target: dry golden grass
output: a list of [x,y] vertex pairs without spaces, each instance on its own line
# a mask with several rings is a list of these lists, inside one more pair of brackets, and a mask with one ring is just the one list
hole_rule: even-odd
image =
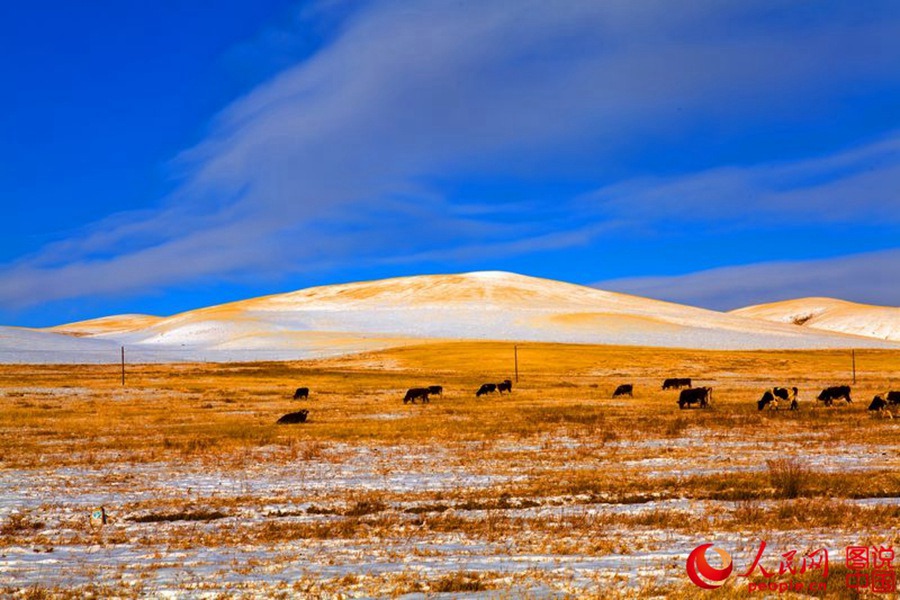
[[[519,343],[519,379],[510,395],[474,396],[479,384],[515,378],[511,343],[429,343],[336,359],[293,363],[129,365],[125,387],[116,366],[0,366],[0,467],[38,480],[72,472],[88,474],[98,489],[73,488],[73,494],[97,493],[130,499],[111,506],[111,526],[101,534],[93,531],[55,494],[41,506],[23,506],[0,522],[0,547],[120,544],[157,553],[164,564],[168,551],[332,543],[373,545],[387,562],[408,555],[410,544],[422,558],[442,559],[446,550],[428,550],[422,544],[448,539],[511,557],[524,553],[563,557],[596,557],[664,549],[666,531],[697,539],[728,533],[754,539],[776,533],[805,537],[823,528],[845,537],[892,541],[880,534],[900,527],[900,511],[892,504],[857,505],[853,499],[899,497],[900,420],[874,419],[865,409],[874,394],[900,387],[900,352],[858,350],[854,404],[823,408],[813,400],[822,387],[850,382],[850,357],[847,351],[789,351],[729,352]],[[517,598],[542,585],[572,597],[686,596],[695,590],[678,582],[604,582],[575,584],[538,566],[506,577],[462,567],[434,573],[356,571],[333,577],[293,574],[291,586],[264,592],[326,596],[344,590],[383,595],[486,591]],[[207,472],[230,483],[224,490],[186,488],[170,495],[144,481],[147,470]],[[711,409],[678,410],[678,392],[659,389],[663,378],[686,377],[714,389]],[[799,386],[801,411],[757,411],[755,401],[771,386]],[[258,489],[258,478],[272,478],[286,466],[315,482],[301,494],[286,486]],[[428,404],[403,405],[406,388],[442,384],[445,393]],[[67,586],[27,585],[14,589],[24,597],[66,597]],[[109,584],[123,596],[155,593],[149,566],[137,585]],[[458,481],[438,488],[391,483],[431,474]],[[303,407],[311,412],[305,425],[278,426],[277,417]],[[361,469],[366,483],[332,484],[333,474]],[[635,398],[610,398],[619,383],[634,383]],[[250,575],[283,562],[274,554],[267,564],[241,566]],[[310,387],[309,400],[292,401],[294,388]],[[712,597],[737,597],[741,590],[722,589]]]
[[[891,423],[874,423],[863,409],[873,394],[889,388],[900,367],[898,353],[887,351],[858,352],[860,382],[854,388],[855,404],[830,411],[815,410],[814,394],[824,386],[849,381],[847,352],[722,352],[531,344],[519,346],[520,380],[512,396],[477,398],[472,394],[480,383],[512,376],[512,348],[504,344],[447,343],[397,349],[371,355],[318,362],[211,365],[150,365],[129,367],[126,387],[120,385],[116,366],[0,366],[0,387],[6,388],[0,443],[6,461],[32,462],[51,442],[56,452],[46,459],[83,460],[65,455],[69,449],[79,452],[119,450],[151,461],[175,453],[187,456],[224,453],[238,448],[307,441],[375,441],[389,443],[424,441],[473,441],[534,436],[552,430],[592,436],[676,435],[691,430],[779,429],[779,433],[824,432],[839,441],[866,436],[865,443],[890,439]],[[713,411],[671,411],[677,392],[659,390],[661,379],[672,374],[692,376],[696,385],[713,385]],[[753,401],[772,384],[796,384],[801,390],[801,413],[756,412]],[[276,417],[302,405],[290,399],[293,388],[302,384],[313,390],[310,400],[301,403],[311,410],[309,425],[300,429],[274,427]],[[443,383],[446,395],[427,406],[404,407],[398,401],[407,387]],[[610,400],[611,390],[621,381],[636,383],[636,398]],[[385,413],[403,418],[377,419]]]

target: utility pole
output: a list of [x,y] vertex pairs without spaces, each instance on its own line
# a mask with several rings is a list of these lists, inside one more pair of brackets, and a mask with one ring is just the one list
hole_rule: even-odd
[[852,372],[853,384],[856,384],[856,368],[855,349],[851,349],[852,365]]
[[514,351],[515,373],[515,381],[517,384],[519,380],[518,373],[518,366],[517,349],[517,345],[514,345]]
[[125,350],[123,345],[121,348],[121,381],[123,386],[125,386]]

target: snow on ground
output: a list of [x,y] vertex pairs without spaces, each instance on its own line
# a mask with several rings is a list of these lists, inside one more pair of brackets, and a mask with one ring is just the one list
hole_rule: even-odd
[[857,335],[897,342],[900,342],[900,307],[890,307],[861,304],[830,298],[802,298],[791,300],[752,306],[734,310],[731,314],[766,320],[774,322],[795,324],[811,329]]
[[497,340],[724,349],[867,347],[898,347],[883,340],[822,331],[599,290],[578,285],[502,272],[478,272],[469,274],[421,276],[313,288],[200,309],[161,319],[142,315],[117,316],[52,328],[77,334],[82,341],[104,342],[106,346],[64,345],[35,332],[27,343],[0,338],[0,362],[117,362],[116,348],[124,344],[132,362],[296,360],[373,350],[428,340]]
[[[488,540],[460,532],[429,531],[416,524],[423,518],[407,510],[421,505],[415,493],[474,490],[515,481],[517,477],[502,472],[502,462],[464,466],[450,447],[386,446],[332,443],[317,460],[283,462],[275,459],[279,449],[261,446],[239,466],[188,460],[177,463],[146,463],[99,456],[93,466],[0,470],[0,523],[22,511],[43,522],[39,544],[0,546],[0,585],[31,586],[132,585],[154,596],[242,591],[251,595],[274,589],[289,589],[295,582],[337,580],[351,575],[356,583],[341,583],[342,591],[353,594],[353,584],[370,595],[378,577],[407,576],[413,580],[426,580],[463,571],[489,574],[503,584],[505,592],[553,597],[563,589],[575,593],[614,586],[633,591],[650,582],[660,585],[684,583],[684,562],[689,551],[706,541],[728,550],[745,567],[750,564],[760,538],[751,532],[687,533],[649,527],[608,528],[597,534],[620,541],[611,552],[535,552],[525,539]],[[608,444],[611,458],[599,460],[595,469],[623,469],[632,474],[687,476],[695,473],[737,471],[761,464],[770,455],[798,453],[818,469],[834,468],[837,454],[844,469],[896,468],[897,461],[851,446],[836,454],[828,444],[789,444],[766,454],[753,439],[686,435],[667,440],[672,448],[694,451],[692,467],[678,457],[620,461],[615,455],[647,451],[643,440],[621,440]],[[271,523],[329,523],[343,517],[308,510],[313,506],[345,505],[355,495],[369,490],[399,495],[384,511],[401,525],[393,535],[370,540],[366,535],[329,539],[280,540],[277,544],[241,543],[219,545],[191,544],[192,537],[223,531],[262,528]],[[575,497],[534,497],[534,505],[503,510],[451,510],[456,518],[486,521],[501,512],[506,518],[550,521],[568,518],[590,519],[613,515],[726,515],[743,508],[740,502],[664,497],[669,491],[659,490],[660,498],[636,503],[601,502]],[[800,531],[766,532],[768,546],[783,550],[827,547],[837,558],[847,545],[861,543],[864,531],[835,532],[806,527]],[[133,518],[186,506],[223,505],[224,517],[212,521],[140,523]],[[85,541],[83,524],[91,508],[106,505],[112,518],[109,525]],[[532,452],[542,444],[507,441],[497,444],[503,452]],[[896,498],[844,500],[867,507],[896,503]],[[757,502],[756,507],[776,506],[778,501]],[[560,439],[561,444],[577,445],[579,441]]]

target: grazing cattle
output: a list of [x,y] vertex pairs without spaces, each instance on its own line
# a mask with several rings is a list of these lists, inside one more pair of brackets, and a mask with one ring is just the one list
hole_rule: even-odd
[[678,397],[678,404],[679,408],[689,407],[690,405],[699,403],[701,408],[706,408],[712,398],[712,388],[705,387],[701,388],[689,388],[685,390],[682,390]]
[[293,424],[304,423],[306,422],[309,411],[305,409],[295,412],[286,414],[277,420],[277,424]]
[[438,385],[433,385],[428,387],[429,394],[442,396],[443,389],[442,386]]
[[620,384],[616,389],[613,394],[614,398],[618,396],[624,395],[628,395],[629,397],[633,397],[633,384]]
[[407,392],[403,400],[404,405],[409,402],[415,403],[416,399],[420,398],[424,404],[425,403],[429,402],[429,388],[410,388]]
[[293,396],[295,400],[303,398],[308,398],[309,394],[309,387],[301,387],[297,388]]
[[689,378],[669,378],[664,380],[662,387],[662,389],[678,389],[684,387],[691,388],[692,384],[692,380]]
[[505,391],[511,394],[512,384],[512,380],[507,379],[502,382],[495,385],[498,392],[502,394]]
[[767,390],[758,402],[757,400],[758,410],[762,410],[768,405],[771,410],[779,410],[779,400],[786,402],[792,393],[792,399],[790,405],[790,410],[799,410],[799,404],[797,400],[798,388],[794,387],[790,389],[781,387],[775,387],[771,390]]
[[495,392],[497,387],[496,384],[490,383],[486,383],[481,385],[481,386],[476,393],[476,397],[479,397],[485,394],[491,393]]
[[900,391],[888,391],[885,396],[887,404],[891,405],[895,405],[900,404]]
[[850,386],[844,385],[842,386],[834,386],[826,388],[818,395],[817,400],[823,402],[825,406],[832,406],[835,399],[844,398],[848,404],[852,402],[852,400],[850,396],[851,390]]
[[868,408],[869,411],[880,411],[884,409],[887,405],[886,400],[881,395],[876,395],[873,399]]
[[882,395],[876,395],[873,399],[868,408],[869,411],[873,411],[875,415],[883,418],[894,419],[891,411],[887,409],[888,403]]
[[708,387],[701,387],[697,388],[691,388],[681,391],[678,402],[680,408],[682,409],[696,403],[699,403],[700,407],[704,408],[708,406],[712,395],[712,388]]
[[768,406],[770,410],[778,410],[778,402],[775,395],[772,391],[767,390],[763,395],[761,399],[757,401],[758,410],[761,411]]

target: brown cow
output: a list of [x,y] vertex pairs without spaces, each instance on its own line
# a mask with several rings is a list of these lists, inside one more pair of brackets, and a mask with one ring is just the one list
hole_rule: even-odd
[[297,412],[291,413],[286,414],[277,420],[277,424],[293,424],[304,423],[306,422],[309,411],[304,409]]
[[407,392],[403,400],[404,405],[409,402],[415,403],[416,399],[421,399],[424,404],[429,402],[429,388],[410,388]]
[[497,387],[495,383],[484,383],[476,392],[476,398],[486,394],[495,392]]
[[662,389],[678,389],[684,387],[691,388],[692,384],[692,380],[689,378],[668,378],[663,381]]
[[620,384],[615,390],[613,394],[613,398],[623,395],[628,395],[629,397],[633,397],[633,384]]
[[683,409],[695,403],[699,403],[701,409],[708,407],[712,394],[712,387],[700,387],[698,388],[690,388],[681,391],[678,402],[680,408]]

